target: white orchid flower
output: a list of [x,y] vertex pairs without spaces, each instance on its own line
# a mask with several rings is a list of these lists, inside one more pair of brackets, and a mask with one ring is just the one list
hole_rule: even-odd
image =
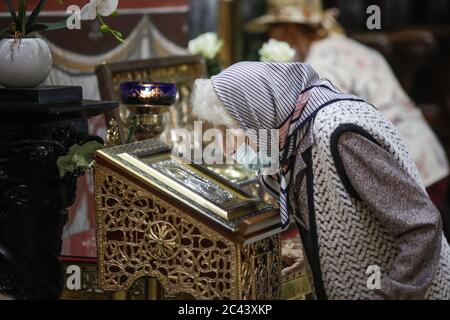
[[81,11],[81,20],[96,20],[97,14],[105,17],[110,15],[116,11],[120,0],[90,0],[90,2],[83,7]]
[[81,11],[81,20],[94,20],[98,19],[101,24],[100,31],[104,33],[109,33],[113,35],[119,42],[125,42],[123,34],[120,32],[111,28],[103,19],[102,17],[110,16],[112,14],[116,11],[120,0],[90,0],[90,2],[83,7]]

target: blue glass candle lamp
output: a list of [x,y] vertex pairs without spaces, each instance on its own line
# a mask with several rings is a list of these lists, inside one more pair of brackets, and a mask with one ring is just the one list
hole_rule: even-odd
[[167,122],[164,115],[169,111],[169,107],[175,103],[177,96],[177,88],[175,84],[171,83],[151,82],[143,81],[139,82],[135,81],[121,83],[120,90],[122,102],[131,113],[129,120],[127,142],[138,141],[159,137],[165,129]]
[[123,82],[120,86],[121,97],[124,104],[131,105],[146,105],[169,106],[175,103],[177,92],[176,84],[170,83],[139,81],[133,81],[131,82]]

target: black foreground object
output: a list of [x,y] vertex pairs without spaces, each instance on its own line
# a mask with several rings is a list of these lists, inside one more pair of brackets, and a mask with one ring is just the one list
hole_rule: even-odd
[[82,99],[82,88],[78,86],[43,86],[45,87],[31,88],[0,88],[0,109],[4,104],[13,103],[19,103],[35,104],[37,108],[42,105],[51,104],[77,103],[81,103]]
[[61,264],[59,260],[62,232],[68,216],[68,208],[75,202],[77,181],[82,172],[74,172],[61,178],[56,163],[58,157],[67,154],[69,148],[76,143],[81,144],[93,140],[102,142],[101,138],[88,135],[88,118],[101,114],[118,106],[116,102],[82,101],[78,103],[60,105],[48,104],[35,107],[30,103],[5,103],[3,100],[0,104],[0,292],[16,299],[59,299],[63,288],[63,277]]

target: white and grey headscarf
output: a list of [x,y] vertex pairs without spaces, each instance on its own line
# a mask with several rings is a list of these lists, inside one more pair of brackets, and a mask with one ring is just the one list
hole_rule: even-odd
[[211,78],[214,89],[221,101],[232,116],[244,130],[279,129],[279,161],[280,167],[276,175],[260,175],[260,180],[269,192],[279,201],[281,221],[283,228],[287,227],[289,223],[289,199],[288,199],[291,177],[295,169],[296,157],[302,136],[314,115],[323,107],[337,101],[348,100],[363,101],[355,96],[344,94],[337,89],[327,80],[320,78],[310,65],[301,63],[283,63],[241,62],[231,66],[219,74]]

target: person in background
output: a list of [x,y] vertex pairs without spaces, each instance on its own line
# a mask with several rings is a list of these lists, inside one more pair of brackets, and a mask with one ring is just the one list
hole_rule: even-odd
[[[257,164],[267,163],[263,150],[268,150],[264,140],[253,147],[245,140],[222,147],[224,154],[234,154],[233,159],[257,159],[252,166],[247,160],[238,162],[258,171],[261,185],[278,200],[280,208],[280,221],[283,228],[288,227],[291,214],[295,217],[313,279],[315,296],[321,299],[450,299],[450,246],[443,238],[440,214],[426,193],[417,169],[396,129],[377,109],[359,97],[342,92],[326,79],[321,79],[310,65],[301,63],[239,62],[209,79],[197,79],[193,91],[193,112],[200,120],[264,135],[264,130],[279,130],[278,153],[271,152],[270,161],[276,168],[269,172]],[[379,267],[381,280],[378,285],[371,286],[369,265]]]
[[[404,140],[414,160],[424,184],[431,199],[442,213],[447,203],[449,167],[445,151],[418,108],[414,104],[404,91],[390,67],[380,53],[357,42],[347,37],[342,28],[335,19],[338,13],[336,9],[323,10],[321,0],[268,0],[268,14],[251,21],[247,26],[247,30],[253,32],[267,32],[271,38],[289,43],[297,52],[297,60],[311,64],[319,75],[328,79],[341,90],[357,95],[378,108],[388,120],[392,122]],[[444,223],[447,239],[450,235],[449,214],[443,214]]]

